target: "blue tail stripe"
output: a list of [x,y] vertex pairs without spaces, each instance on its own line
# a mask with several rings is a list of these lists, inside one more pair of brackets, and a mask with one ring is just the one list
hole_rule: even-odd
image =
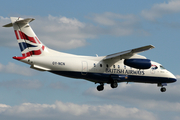
[[20,43],[19,44],[20,50],[22,51],[26,49],[27,47],[26,43],[22,42]]
[[37,46],[26,43],[27,47],[37,47]]
[[20,42],[22,43],[19,43],[19,45],[21,52],[27,48],[30,47],[38,47],[34,45],[32,45],[24,42]]

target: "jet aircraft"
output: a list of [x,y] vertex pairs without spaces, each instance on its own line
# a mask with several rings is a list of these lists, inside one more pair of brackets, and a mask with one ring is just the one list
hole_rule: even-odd
[[176,77],[172,73],[167,70],[160,64],[156,62],[152,61],[141,55],[136,54],[154,48],[154,46],[150,45],[145,46],[125,51],[112,54],[105,56],[95,56],[97,57],[89,56],[83,56],[70,54],[56,51],[49,48],[41,42],[32,29],[29,23],[35,19],[31,18],[25,18],[27,19],[16,17],[11,17],[11,23],[5,25],[2,27],[13,27],[15,34],[17,40],[22,54],[23,55],[19,57],[15,56],[13,58],[22,62],[29,64],[31,68],[41,71],[47,71],[55,74],[78,79],[84,79],[99,84],[96,89],[101,92],[104,88],[104,84],[110,84],[111,87],[114,88],[118,87],[118,83],[125,82],[131,82],[146,83],[157,84],[158,87],[161,87],[160,91],[165,93],[167,83],[171,83],[176,82]]

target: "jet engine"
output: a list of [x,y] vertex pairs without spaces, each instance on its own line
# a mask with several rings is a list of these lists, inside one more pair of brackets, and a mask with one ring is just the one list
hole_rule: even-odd
[[149,69],[151,66],[151,60],[147,59],[140,59],[136,58],[138,59],[126,59],[124,60],[124,64],[131,67],[139,69]]

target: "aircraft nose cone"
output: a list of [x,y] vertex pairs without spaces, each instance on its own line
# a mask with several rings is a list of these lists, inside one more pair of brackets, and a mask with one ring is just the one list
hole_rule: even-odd
[[172,82],[176,82],[177,80],[177,79],[173,74],[169,72],[170,75],[169,80]]
[[176,82],[178,80],[175,78],[169,78],[171,82]]

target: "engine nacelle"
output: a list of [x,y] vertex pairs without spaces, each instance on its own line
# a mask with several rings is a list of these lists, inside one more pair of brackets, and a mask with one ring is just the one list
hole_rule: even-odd
[[137,59],[126,59],[124,60],[124,64],[131,67],[139,69],[149,69],[151,66],[151,60],[147,59],[141,59],[135,58]]

